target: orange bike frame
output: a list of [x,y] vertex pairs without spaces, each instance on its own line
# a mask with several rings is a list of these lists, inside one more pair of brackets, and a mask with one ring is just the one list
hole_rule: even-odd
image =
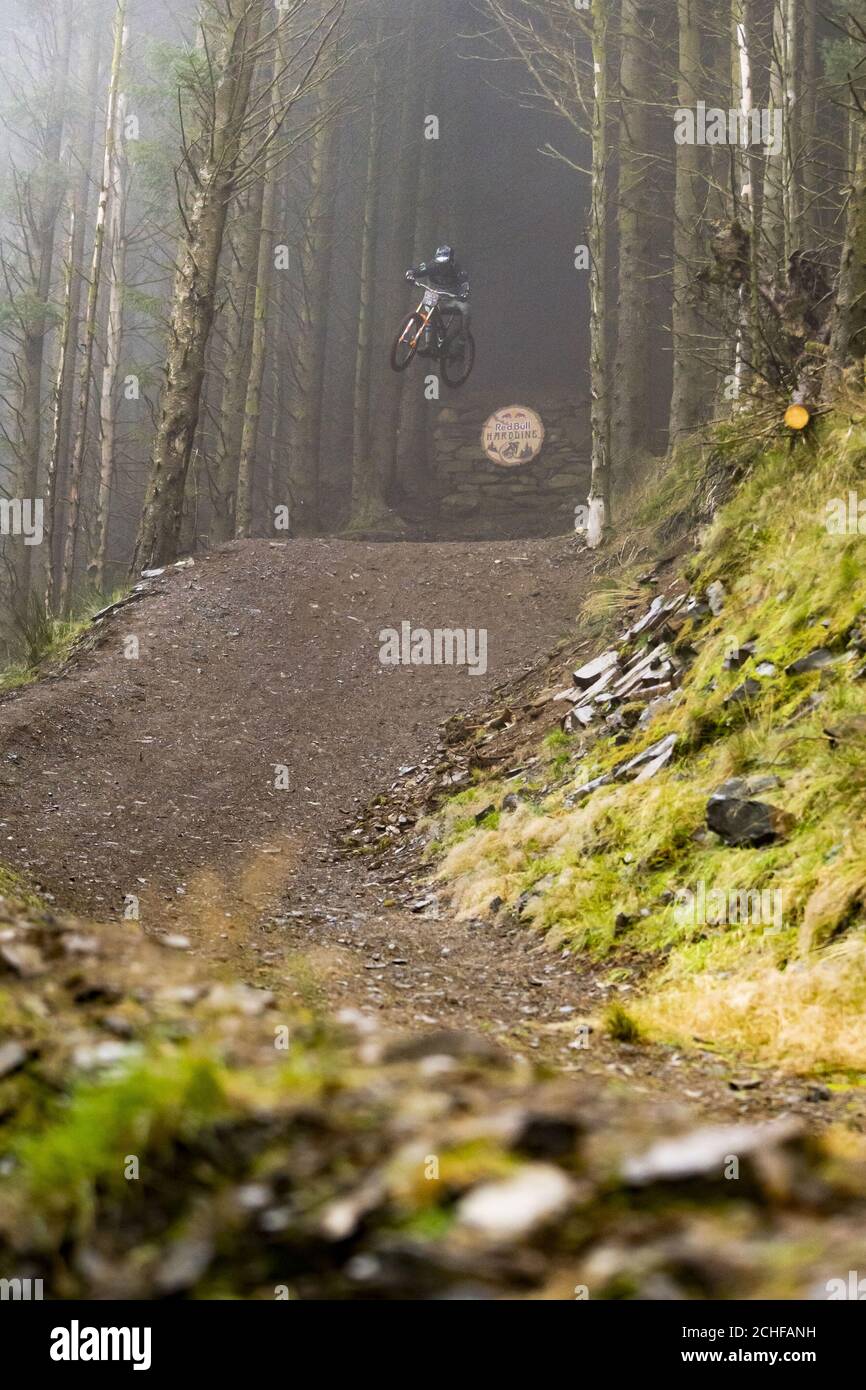
[[424,307],[424,297],[415,312],[422,320],[421,325],[414,338],[410,340],[410,347],[414,350],[417,346],[419,340],[428,326],[432,318],[437,311],[438,307],[438,302],[430,306],[425,316]]

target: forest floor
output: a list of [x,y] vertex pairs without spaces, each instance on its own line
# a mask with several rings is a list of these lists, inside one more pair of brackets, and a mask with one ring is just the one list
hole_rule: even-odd
[[[483,544],[369,544],[336,540],[233,544],[167,570],[90,628],[68,662],[0,702],[0,869],[21,875],[0,911],[0,1153],[0,1274],[44,1277],[51,1297],[431,1298],[826,1297],[827,1280],[853,1268],[866,1225],[856,1147],[863,1095],[813,1086],[810,1076],[746,1065],[718,1050],[615,1040],[598,1023],[608,998],[597,967],[550,944],[510,914],[461,922],[430,879],[422,825],[389,837],[376,826],[378,794],[450,772],[439,725],[457,712],[487,713],[498,699],[563,662],[594,567],[572,538]],[[487,629],[488,670],[381,665],[379,632],[411,626]],[[22,883],[50,906],[13,901]]]
[[[809,1078],[739,1067],[711,1052],[618,1043],[595,1031],[591,1048],[577,1048],[578,1027],[600,1009],[596,970],[573,956],[562,958],[522,924],[456,921],[428,898],[422,871],[402,864],[399,848],[385,867],[334,852],[363,807],[434,746],[438,726],[451,714],[482,707],[491,690],[523,673],[574,625],[592,563],[570,538],[522,542],[378,545],[338,541],[251,542],[222,548],[149,582],[144,600],[120,609],[101,625],[99,644],[56,674],[0,704],[1,858],[59,908],[125,931],[125,954],[140,931],[156,942],[181,940],[197,971],[282,991],[299,970],[298,996],[314,992],[325,1009],[364,1015],[386,1035],[445,1028],[484,1033],[518,1056],[535,1057],[598,1085],[610,1080],[641,1093],[673,1095],[714,1120],[798,1112],[812,1122],[829,1120],[847,1099],[814,1106]],[[489,667],[482,677],[455,666],[383,667],[378,633],[405,621],[416,627],[486,628]],[[129,894],[137,897],[140,926],[122,919]],[[126,657],[131,636],[138,641],[138,659]],[[274,786],[279,766],[286,788]]]

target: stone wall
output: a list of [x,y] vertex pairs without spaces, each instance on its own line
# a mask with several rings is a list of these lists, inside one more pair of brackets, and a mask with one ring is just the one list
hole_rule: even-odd
[[[462,538],[524,537],[561,534],[573,530],[575,504],[585,501],[589,487],[588,412],[568,397],[529,394],[524,398],[507,399],[487,393],[480,394],[462,390],[444,399],[433,429],[431,463],[439,516],[436,533],[445,537]],[[485,454],[480,440],[484,423],[495,410],[515,403],[538,411],[545,425],[545,441],[538,458],[524,465],[508,468],[492,463]]]

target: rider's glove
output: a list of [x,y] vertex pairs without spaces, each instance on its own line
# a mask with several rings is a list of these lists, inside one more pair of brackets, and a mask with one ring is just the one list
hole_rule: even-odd
[[405,279],[411,281],[414,277],[413,270],[407,270],[405,273]]

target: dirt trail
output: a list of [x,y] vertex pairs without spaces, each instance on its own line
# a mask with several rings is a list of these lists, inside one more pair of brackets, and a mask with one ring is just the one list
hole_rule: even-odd
[[[152,582],[152,594],[107,620],[105,641],[57,679],[44,681],[0,704],[0,859],[55,896],[59,905],[106,920],[121,920],[127,895],[140,898],[142,926],[151,933],[183,923],[198,951],[227,955],[224,942],[247,949],[242,932],[284,893],[324,901],[332,887],[326,878],[317,885],[316,870],[336,829],[406,762],[419,756],[447,714],[480,701],[489,689],[519,671],[573,623],[584,579],[571,542],[560,540],[450,545],[376,545],[337,541],[253,542],[227,547]],[[471,676],[465,667],[383,667],[378,632],[406,622],[416,627],[487,629],[487,672]],[[278,766],[284,768],[285,791],[275,785]],[[128,659],[132,638],[138,643],[138,659]]]
[[[807,1080],[765,1076],[760,1090],[730,1090],[730,1066],[708,1054],[685,1058],[667,1049],[615,1045],[595,1036],[589,1053],[578,1044],[578,1023],[605,1001],[597,983],[518,924],[468,924],[393,907],[394,885],[358,860],[335,859],[334,838],[359,808],[429,748],[444,717],[481,702],[490,689],[519,673],[574,625],[587,566],[568,539],[480,544],[368,544],[337,541],[251,542],[224,548],[152,582],[152,594],[107,619],[105,641],[57,679],[46,680],[0,704],[0,859],[52,895],[59,905],[123,927],[124,900],[135,894],[146,934],[183,933],[196,968],[303,995],[312,988],[329,1008],[367,1014],[388,1032],[450,1026],[485,1032],[519,1055],[538,1056],[584,1078],[618,1082],[631,1093],[672,1094],[713,1115],[756,1116],[795,1110],[816,1120]],[[482,677],[456,667],[383,667],[378,633],[406,621],[417,627],[486,628],[489,667]],[[275,787],[276,764],[286,769],[286,790]],[[130,637],[139,641],[139,659],[127,659]]]

